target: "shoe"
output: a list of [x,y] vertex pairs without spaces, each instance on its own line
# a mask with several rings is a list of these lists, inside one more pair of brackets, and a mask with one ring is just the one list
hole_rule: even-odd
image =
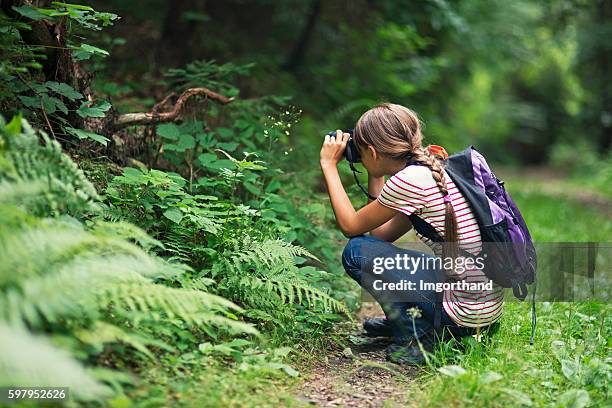
[[415,339],[409,342],[395,343],[386,348],[386,356],[389,361],[402,365],[413,365],[417,366],[422,365],[427,361],[423,352],[432,353],[439,342],[450,340],[451,336],[445,333],[443,336],[435,335],[434,330],[426,333],[418,339],[418,343]]
[[364,334],[369,337],[393,337],[393,331],[391,322],[387,318],[381,317],[377,317],[375,318],[369,318],[364,321],[363,326],[365,332]]

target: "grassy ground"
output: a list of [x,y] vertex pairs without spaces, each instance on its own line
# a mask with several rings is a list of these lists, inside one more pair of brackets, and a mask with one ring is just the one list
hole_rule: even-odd
[[[531,326],[530,305],[526,303],[508,302],[499,333],[480,343],[470,338],[465,344],[465,351],[459,352],[451,347],[437,352],[430,365],[422,369],[403,372],[392,378],[384,373],[390,371],[377,361],[380,356],[366,353],[347,360],[340,358],[344,346],[351,346],[357,355],[350,329],[341,331],[339,337],[329,339],[328,347],[321,341],[316,348],[303,349],[297,348],[292,355],[293,367],[300,371],[300,377],[291,377],[276,369],[246,368],[238,363],[223,365],[207,361],[166,363],[153,366],[135,395],[131,396],[138,406],[305,406],[311,403],[327,406],[387,406],[451,406],[455,407],[558,406],[564,407],[609,406],[610,354],[610,305],[593,302],[557,303],[538,303],[538,325],[535,345],[529,345]],[[554,187],[560,194],[550,193],[551,180],[531,177],[507,177],[507,185],[525,216],[537,242],[607,241],[612,235],[612,222],[605,209],[598,204],[590,205],[584,198],[567,192],[562,181],[556,180]],[[128,406],[129,401],[117,400],[112,404],[117,407]],[[376,386],[389,391],[380,398]],[[318,393],[327,393],[321,398],[311,398]],[[356,390],[363,394],[351,399]],[[171,372],[159,367],[175,367]]]
[[[461,406],[480,407],[503,406],[560,406],[565,407],[610,406],[610,341],[611,337],[610,310],[609,304],[592,302],[556,303],[538,303],[538,325],[535,345],[529,346],[531,324],[529,304],[507,303],[500,331],[484,343],[470,342],[465,353],[442,352],[437,354],[437,364],[428,368],[409,388],[409,400],[413,406]],[[537,242],[579,242],[584,241],[607,242],[612,235],[612,220],[596,206],[590,206],[580,197],[565,196],[561,197],[543,193],[550,185],[549,180],[540,180],[540,189],[536,181],[519,177],[508,179],[507,184],[527,220]],[[564,186],[558,180],[555,188]]]

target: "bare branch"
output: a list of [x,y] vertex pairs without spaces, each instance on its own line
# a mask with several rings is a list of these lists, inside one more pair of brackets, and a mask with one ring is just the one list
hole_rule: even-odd
[[[207,99],[211,99],[223,104],[227,104],[233,101],[235,98],[229,98],[212,91],[207,88],[190,88],[183,92],[179,97],[173,109],[168,112],[150,112],[130,113],[118,115],[113,121],[112,126],[115,129],[121,128],[134,125],[147,125],[171,122],[178,119],[184,105],[190,97],[198,95],[204,95]],[[161,103],[156,105],[160,107]],[[164,102],[169,98],[165,98]]]

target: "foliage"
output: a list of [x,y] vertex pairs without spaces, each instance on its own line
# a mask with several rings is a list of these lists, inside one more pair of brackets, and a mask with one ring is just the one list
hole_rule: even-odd
[[[325,272],[317,271],[312,267],[300,268],[296,266],[296,257],[316,258],[306,250],[275,237],[277,233],[275,225],[261,217],[261,212],[243,204],[236,204],[223,197],[235,197],[235,193],[240,187],[239,174],[246,169],[264,169],[260,165],[245,158],[241,161],[231,160],[227,161],[236,169],[222,172],[223,177],[211,190],[201,189],[200,194],[191,194],[186,191],[188,184],[180,175],[154,170],[125,169],[123,175],[114,178],[107,189],[107,196],[110,202],[109,215],[112,219],[128,219],[142,226],[165,246],[157,251],[162,255],[188,262],[197,272],[191,276],[196,285],[213,278],[215,285],[208,283],[208,288],[247,307],[245,314],[249,317],[286,326],[295,319],[295,313],[304,313],[301,306],[311,306],[316,313],[349,312],[342,304],[332,298],[323,290],[313,286],[310,277],[318,275],[320,280],[324,278]],[[312,319],[318,323],[320,317]],[[287,326],[282,330],[291,331]]]
[[[33,365],[15,365],[15,356],[28,356],[35,347],[37,360],[50,363],[37,365],[37,376],[28,381],[44,381],[38,385],[59,385],[64,380],[73,385],[77,396],[85,399],[107,395],[109,390],[97,383],[95,373],[84,375],[80,364],[73,359],[91,363],[102,353],[108,353],[121,343],[129,346],[132,352],[150,358],[154,358],[150,348],[172,350],[172,340],[189,332],[204,333],[213,340],[224,334],[257,333],[251,326],[238,321],[234,315],[241,309],[227,300],[182,283],[189,270],[187,266],[162,260],[149,254],[129,240],[153,243],[143,232],[128,224],[82,223],[67,214],[84,219],[91,211],[91,202],[96,200],[95,190],[73,163],[46,135],[39,133],[46,145],[36,144],[36,134],[25,121],[17,117],[7,125],[1,122],[1,138],[3,170],[0,174],[3,192],[0,215],[0,255],[3,260],[0,270],[0,320],[4,330],[15,330],[14,337],[5,338],[6,343],[21,341],[24,347],[4,347],[0,356],[2,371],[1,382],[6,385],[20,378],[26,378]],[[44,333],[71,353],[72,357],[55,349],[47,340],[32,337],[32,333]],[[58,199],[58,190],[64,196],[66,207],[53,205]],[[63,368],[62,377],[51,374],[59,367]]]
[[[464,339],[462,344],[451,343],[436,350],[431,368],[409,390],[409,397],[420,406],[439,406],[453,404],[460,406],[548,406],[571,407],[603,406],[609,398],[609,386],[612,374],[609,355],[610,321],[610,306],[605,302],[582,301],[578,302],[537,302],[537,329],[534,346],[529,345],[531,321],[528,303],[507,302],[499,331],[490,337],[483,337],[480,343],[471,337]],[[605,242],[612,232],[612,224],[606,216],[593,209],[567,199],[555,200],[541,192],[541,188],[531,192],[522,190],[528,181],[518,178],[508,178],[507,186],[527,219],[535,240],[539,242]],[[563,220],[581,219],[581,222],[559,223]]]
[[[53,78],[43,71],[43,65],[49,58],[48,52],[57,50],[60,55],[65,50],[65,66],[61,67],[62,72],[70,71],[74,68],[68,65],[70,58],[75,61],[83,61],[109,55],[107,51],[82,41],[88,33],[111,26],[118,16],[112,13],[96,11],[88,6],[58,2],[52,2],[50,8],[35,7],[27,4],[11,8],[20,17],[8,18],[3,12],[0,18],[0,42],[5,53],[0,63],[0,106],[4,106],[3,113],[25,112],[26,117],[38,125],[44,125],[53,133],[52,127],[61,130],[62,135],[70,135],[79,139],[88,139],[106,145],[108,140],[105,136],[73,127],[76,120],[70,116],[75,114],[82,118],[101,118],[111,108],[110,103],[106,101],[93,102],[75,88],[77,80],[71,80],[67,74],[59,74],[61,69],[57,68]],[[29,44],[23,36],[35,35],[41,22],[49,25],[54,24],[57,29],[59,41],[56,45],[46,44]]]

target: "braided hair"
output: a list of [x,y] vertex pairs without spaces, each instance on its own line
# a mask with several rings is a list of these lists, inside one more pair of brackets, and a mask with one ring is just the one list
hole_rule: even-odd
[[404,160],[408,163],[417,163],[429,168],[439,190],[443,197],[445,206],[445,219],[444,240],[450,244],[443,245],[443,255],[447,260],[449,256],[454,260],[459,255],[458,242],[458,227],[455,212],[451,203],[447,186],[446,176],[443,170],[443,162],[422,145],[423,136],[421,130],[422,124],[415,112],[403,106],[389,103],[382,103],[365,112],[358,121],[355,128],[353,138],[358,148],[362,149],[372,146],[380,154],[391,159]]

